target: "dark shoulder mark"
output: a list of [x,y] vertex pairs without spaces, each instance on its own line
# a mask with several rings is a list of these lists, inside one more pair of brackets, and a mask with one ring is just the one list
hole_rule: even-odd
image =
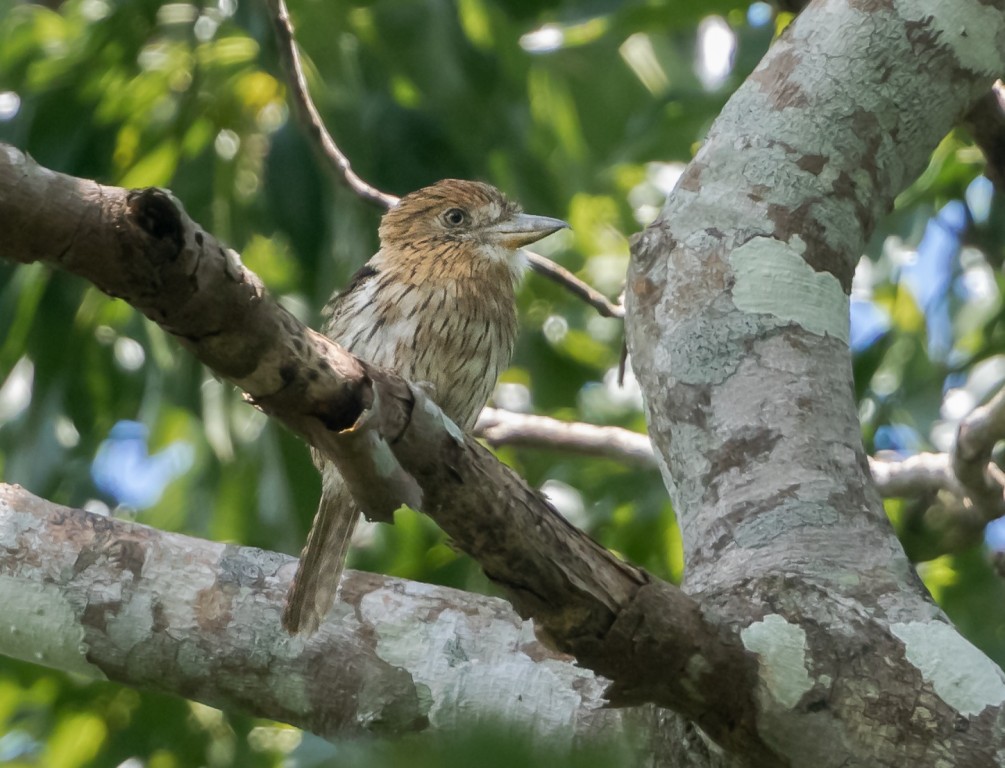
[[350,279],[346,287],[340,293],[347,294],[351,293],[358,288],[371,277],[378,274],[378,270],[369,263],[362,266]]
[[364,285],[373,277],[379,274],[379,270],[374,267],[369,263],[365,263],[357,272],[353,274],[345,288],[334,295],[330,299],[322,310],[322,317],[331,317],[345,298],[359,289]]

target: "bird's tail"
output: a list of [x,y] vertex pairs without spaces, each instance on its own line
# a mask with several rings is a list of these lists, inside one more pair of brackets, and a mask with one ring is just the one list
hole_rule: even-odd
[[290,634],[313,633],[330,610],[338,591],[352,535],[360,516],[344,486],[336,489],[326,488],[323,492],[315,518],[300,558],[298,569],[288,593],[282,619],[283,626]]

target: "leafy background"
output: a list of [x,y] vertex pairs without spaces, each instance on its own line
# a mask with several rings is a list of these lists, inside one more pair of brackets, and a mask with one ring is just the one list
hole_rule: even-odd
[[[630,235],[650,220],[721,107],[791,17],[762,2],[666,0],[627,3],[610,0],[295,0],[292,10],[318,106],[360,175],[396,195],[446,176],[489,179],[535,213],[564,217],[574,231],[541,244],[544,251],[613,297],[622,289]],[[316,326],[320,305],[375,250],[378,215],[341,187],[319,164],[290,115],[263,2],[228,0],[207,4],[75,0],[37,4],[0,0],[0,139],[27,150],[44,166],[112,185],[169,187],[198,221],[241,252],[244,260],[297,315]],[[0,263],[0,475],[46,498],[213,539],[297,552],[306,534],[320,488],[303,444],[256,413],[132,309],[67,275]],[[983,159],[964,132],[954,132],[934,153],[929,168],[879,227],[857,275],[852,311],[857,383],[866,445],[900,454],[947,447],[957,421],[1005,380],[1002,291],[1002,207],[982,173]],[[0,659],[0,763],[29,766],[211,766],[344,765],[561,764],[510,733],[489,729],[455,741],[331,745],[289,727]],[[615,384],[622,329],[532,274],[520,295],[522,333],[514,361],[495,397],[500,406],[644,430],[637,388]],[[499,454],[605,544],[663,577],[678,579],[682,568],[677,528],[660,478],[610,461],[504,448]],[[959,535],[934,499],[888,501],[888,508],[931,591],[967,635],[1000,663],[1005,662],[1005,590],[991,566],[990,545],[1005,548],[1005,529]],[[489,589],[476,567],[449,547],[434,525],[417,514],[400,514],[396,525],[365,528],[351,562],[356,567],[471,589]],[[610,765],[610,754],[594,752],[569,758],[575,765]]]

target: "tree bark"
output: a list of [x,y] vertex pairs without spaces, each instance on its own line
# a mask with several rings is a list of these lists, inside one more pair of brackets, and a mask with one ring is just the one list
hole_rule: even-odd
[[420,390],[391,373],[366,364],[303,325],[268,297],[258,277],[244,268],[237,256],[188,218],[169,194],[159,190],[128,191],[49,172],[12,148],[0,145],[0,230],[14,234],[2,243],[2,257],[22,262],[40,261],[85,277],[110,294],[121,296],[177,337],[199,359],[246,392],[255,404],[291,428],[340,466],[362,510],[382,519],[403,502],[414,504],[435,519],[459,547],[477,559],[489,577],[506,590],[520,615],[534,618],[539,637],[612,681],[605,695],[620,706],[654,703],[683,712],[715,740],[764,760],[771,753],[756,734],[753,702],[754,664],[738,635],[705,616],[699,604],[677,589],[620,560],[564,520],[548,503],[472,438],[459,431]]
[[[193,353],[353,474],[387,481],[353,486],[363,506],[379,516],[400,499],[414,499],[506,589],[520,612],[534,617],[542,637],[613,681],[606,693],[616,704],[658,703],[692,722],[650,709],[652,733],[673,749],[666,764],[862,766],[936,765],[989,766],[1005,762],[1005,674],[954,630],[925,593],[894,536],[870,479],[858,429],[847,340],[847,296],[855,263],[870,230],[901,188],[917,175],[937,141],[1004,68],[1005,15],[1000,2],[827,0],[813,4],[787,31],[729,103],[658,220],[635,242],[628,298],[629,339],[661,468],[680,517],[688,565],[686,594],[616,560],[557,517],[535,492],[497,464],[408,383],[357,361],[274,306],[255,277],[159,191],[127,192],[44,172],[12,150],[0,150],[0,222],[3,256],[23,261],[41,259],[122,295],[181,339]],[[70,611],[55,647],[71,661],[81,621],[117,628],[118,607],[103,608],[122,583],[94,571],[77,616]],[[234,576],[194,585],[196,617],[229,605]],[[237,621],[234,658],[253,666],[256,634]],[[98,552],[128,563],[137,545],[122,531]],[[400,723],[421,722],[421,703],[403,686]],[[43,586],[51,576],[42,568],[31,577]],[[147,603],[152,627],[165,619]],[[21,561],[31,564],[33,549],[20,547]],[[73,559],[86,575],[92,561]]]
[[412,731],[458,727],[465,711],[475,707],[480,717],[518,723],[540,738],[571,744],[616,738],[639,713],[604,707],[605,681],[535,640],[532,624],[519,618],[504,600],[362,572],[348,572],[334,617],[310,638],[288,636],[278,623],[282,600],[295,568],[295,558],[249,547],[219,544],[52,504],[16,486],[0,484],[0,604],[4,605],[5,632],[0,633],[0,654],[95,678],[181,695],[218,707],[238,709],[297,725],[324,736],[401,735]]
[[649,427],[680,523],[685,551],[687,592],[740,633],[746,647],[758,655],[760,674],[757,697],[759,734],[790,764],[820,766],[993,765],[1002,763],[1005,680],[1001,670],[954,630],[926,593],[892,531],[868,472],[854,400],[848,337],[848,296],[854,268],[877,219],[890,209],[895,195],[920,173],[937,143],[1004,70],[1005,15],[1000,2],[871,2],[827,0],[813,3],[792,23],[727,105],[654,224],[634,242],[627,297],[629,346],[644,394]]

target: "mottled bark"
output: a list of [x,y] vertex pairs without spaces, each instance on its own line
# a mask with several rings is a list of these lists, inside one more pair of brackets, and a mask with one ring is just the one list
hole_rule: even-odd
[[[543,638],[612,680],[608,693],[618,705],[659,702],[692,722],[649,708],[650,743],[660,764],[864,766],[935,765],[989,766],[1002,763],[1005,675],[955,631],[922,589],[883,514],[858,433],[847,341],[847,290],[865,238],[901,188],[918,174],[935,143],[1002,71],[1005,31],[1001,2],[829,0],[815,4],[793,24],[727,106],[657,222],[635,243],[629,291],[629,336],[660,464],[680,516],[688,564],[686,594],[618,561],[555,515],[539,496],[448,422],[428,399],[397,377],[362,364],[295,321],[266,297],[258,281],[160,192],[127,192],[45,172],[13,150],[0,151],[0,225],[3,257],[43,261],[82,275],[128,300],[181,339],[194,354],[347,470],[387,482],[354,487],[361,506],[379,514],[400,498],[414,499],[507,590],[519,612],[534,617]],[[100,624],[103,577],[97,574],[83,601]],[[50,637],[71,663],[79,632]],[[228,585],[221,580],[201,599],[226,602]],[[406,685],[401,703],[404,722],[415,722]],[[255,637],[242,622],[234,630],[253,649]],[[131,547],[126,533],[100,551]],[[261,620],[278,615],[277,600]]]
[[1005,18],[1001,3],[828,0],[813,3],[784,33],[726,107],[656,221],[634,244],[627,305],[629,343],[645,399],[650,430],[680,522],[686,555],[686,591],[739,632],[747,648],[758,654],[761,672],[757,695],[759,735],[793,766],[996,765],[1004,761],[1005,679],[1001,670],[954,630],[925,592],[894,535],[870,476],[859,430],[848,345],[848,294],[855,265],[877,219],[890,209],[895,195],[920,173],[937,143],[1005,68]]
[[606,682],[535,640],[532,624],[521,620],[503,600],[366,573],[348,572],[334,614],[309,638],[289,636],[279,625],[279,614],[296,562],[292,557],[253,548],[219,544],[67,508],[39,499],[17,486],[0,484],[0,602],[4,607],[4,631],[0,633],[0,654],[81,674],[191,698],[215,706],[238,709],[291,723],[325,736],[390,735],[457,727],[465,709],[476,708],[480,716],[518,722],[547,740],[571,743],[617,738],[637,713],[603,708]]

